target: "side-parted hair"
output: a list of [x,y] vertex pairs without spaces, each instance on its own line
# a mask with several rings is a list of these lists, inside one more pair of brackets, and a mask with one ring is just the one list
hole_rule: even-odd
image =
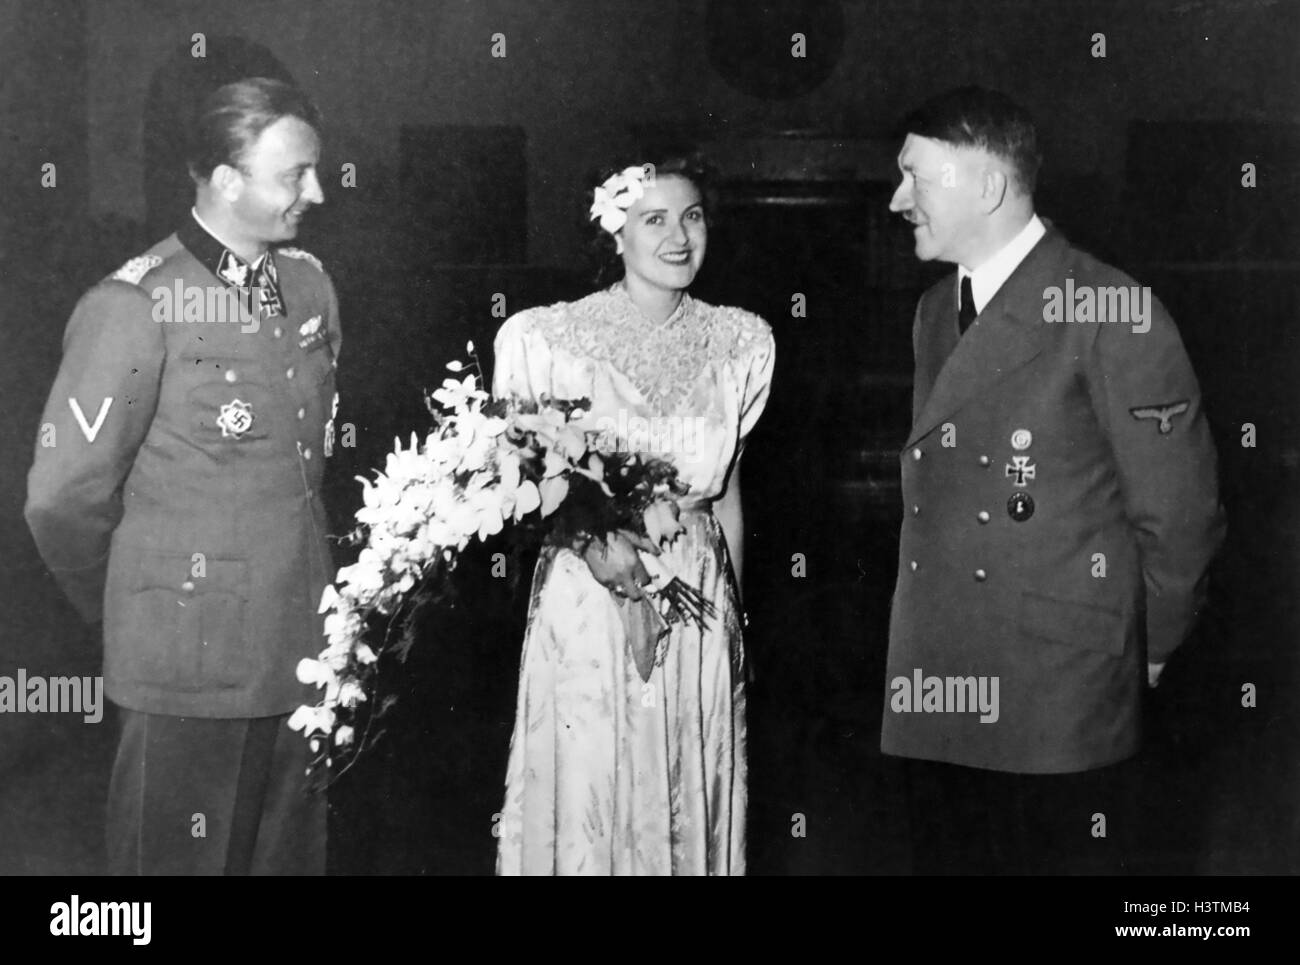
[[187,143],[186,160],[191,177],[198,183],[208,182],[214,169],[222,163],[237,168],[246,152],[266,128],[285,116],[297,117],[319,131],[321,116],[317,108],[301,90],[281,81],[260,77],[242,79],[218,88],[202,102],[194,119]]
[[1005,161],[1013,168],[1017,190],[1026,195],[1033,195],[1042,161],[1036,127],[1028,111],[1003,93],[974,86],[967,86],[944,93],[928,101],[906,117],[900,127],[900,138],[910,133],[955,146],[983,150]]

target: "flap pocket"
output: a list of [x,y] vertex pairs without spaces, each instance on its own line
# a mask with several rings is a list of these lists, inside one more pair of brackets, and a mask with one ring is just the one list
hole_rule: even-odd
[[258,360],[231,356],[203,356],[181,355],[181,362],[188,384],[186,399],[191,418],[191,429],[196,439],[209,443],[268,438],[273,417],[273,406],[263,367]]
[[129,661],[143,678],[152,682],[194,690],[247,685],[251,670],[245,624],[249,590],[248,563],[244,560],[145,551],[140,555],[122,615],[134,638],[129,645],[133,652]]
[[1118,612],[1096,604],[1070,600],[1024,591],[1021,596],[1018,618],[1018,629],[1028,636],[1066,645],[1103,652],[1118,656],[1124,654],[1125,635],[1122,615]]
[[231,386],[249,382],[260,385],[266,383],[262,359],[256,356],[226,355],[215,353],[201,353],[187,350],[178,355],[181,369],[191,384],[217,383]]
[[134,578],[130,586],[131,591],[151,589],[172,590],[182,599],[192,595],[219,593],[235,595],[245,600],[247,592],[247,563],[245,559],[215,557],[199,552],[189,554],[142,551]]

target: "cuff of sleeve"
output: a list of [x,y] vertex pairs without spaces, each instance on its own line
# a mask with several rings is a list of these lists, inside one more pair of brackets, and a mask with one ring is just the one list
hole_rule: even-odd
[[103,601],[107,570],[107,558],[89,566],[75,569],[51,570],[56,581],[86,624],[99,623],[103,618]]

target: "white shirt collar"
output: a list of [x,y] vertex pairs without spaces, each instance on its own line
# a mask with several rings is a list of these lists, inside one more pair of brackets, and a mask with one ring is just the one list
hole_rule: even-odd
[[[234,249],[211,228],[199,215],[196,208],[192,207],[191,212],[192,216],[200,227],[221,244],[229,251],[233,253]],[[259,268],[266,259],[269,249],[252,263],[255,268]],[[240,257],[239,261],[244,261]]]
[[959,293],[962,280],[966,277],[971,277],[972,292],[977,313],[982,312],[988,303],[1046,232],[1046,228],[1036,213],[1014,238],[1001,248],[994,256],[972,271],[959,265],[957,281]]

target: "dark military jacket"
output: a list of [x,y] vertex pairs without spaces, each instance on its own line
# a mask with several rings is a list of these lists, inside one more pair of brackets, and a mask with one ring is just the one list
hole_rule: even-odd
[[[47,403],[29,480],[26,516],[44,560],[86,620],[103,619],[105,693],[121,706],[152,713],[217,717],[247,717],[285,713],[314,696],[296,680],[295,665],[323,648],[318,601],[332,574],[320,485],[332,438],[340,331],[335,290],[316,258],[294,248],[275,249],[269,259],[274,282],[259,290],[231,254],[196,223],[190,222],[85,294],[76,307],[65,333],[62,363]],[[260,302],[270,292],[279,314],[265,315]]]
[[[1015,772],[1071,772],[1116,762],[1134,752],[1139,742],[1139,702],[1144,673],[1140,628],[1145,622],[1146,660],[1162,663],[1182,643],[1198,611],[1202,577],[1225,532],[1216,485],[1216,457],[1196,381],[1173,320],[1133,279],[1072,247],[1050,229],[959,338],[956,281],[951,275],[923,294],[915,316],[914,425],[901,456],[903,508],[898,577],[891,616],[882,745],[885,753]],[[1100,295],[1110,312],[1072,310],[1089,289]],[[999,704],[992,712],[970,708],[980,693]],[[1068,321],[1058,319],[1065,293],[1072,295]]]

